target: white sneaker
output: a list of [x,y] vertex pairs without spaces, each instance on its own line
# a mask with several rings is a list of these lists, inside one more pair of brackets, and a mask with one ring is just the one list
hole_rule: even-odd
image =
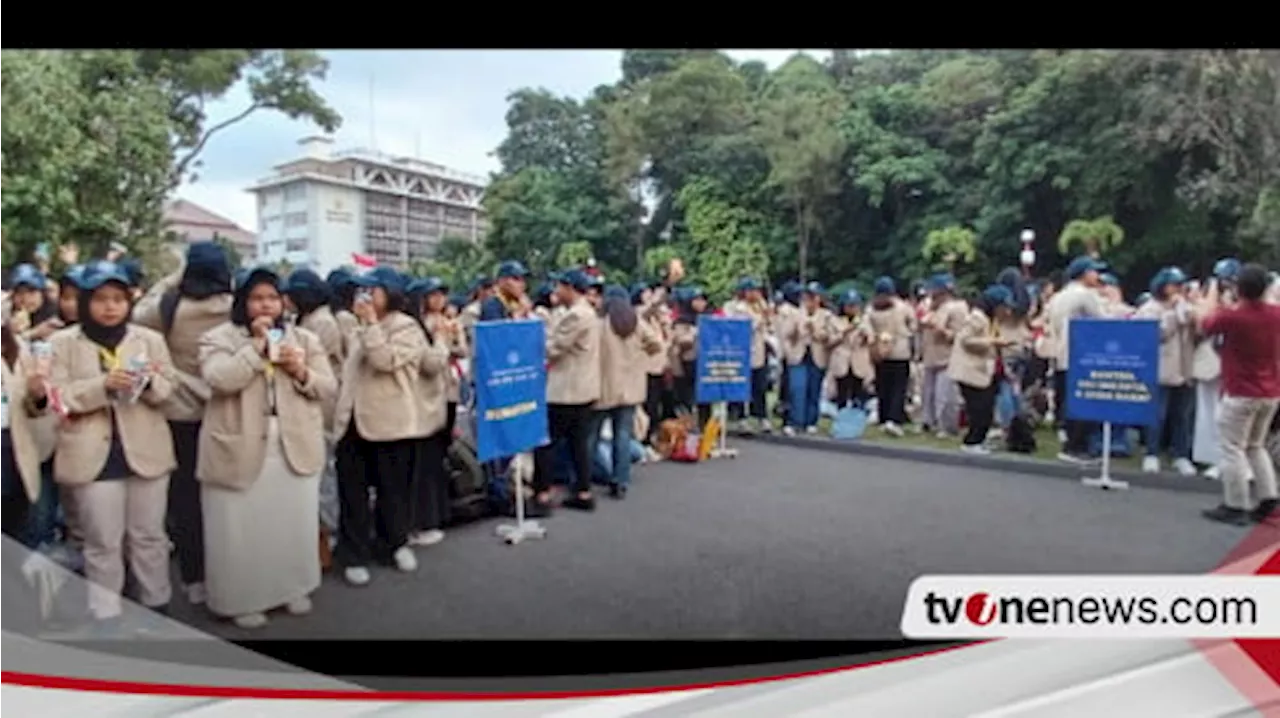
[[988,455],[992,453],[990,449],[987,446],[979,444],[980,445],[962,445],[961,450],[965,453],[976,455]]
[[262,613],[250,613],[234,617],[233,622],[237,627],[244,629],[254,629],[262,627],[266,625],[268,621],[267,616]]
[[1142,467],[1142,471],[1146,473],[1157,473],[1161,470],[1159,458],[1152,456],[1148,456],[1143,458]]
[[808,435],[816,435],[818,432],[818,427],[814,426],[806,427],[805,432]]
[[645,453],[646,461],[650,463],[660,462],[662,459],[662,455],[652,447],[647,447]]
[[904,434],[903,428],[894,422],[887,422],[882,426],[885,432],[896,437],[902,437]]
[[1173,462],[1174,469],[1181,475],[1186,477],[1195,476],[1197,472],[1193,463],[1189,460],[1185,458],[1179,458]]
[[934,435],[936,439],[942,440],[946,440],[952,437],[950,434],[944,430],[938,430]]
[[418,566],[415,554],[408,546],[401,546],[393,555],[393,559],[396,565],[397,569],[403,572],[415,572]]
[[205,584],[203,582],[186,585],[184,589],[188,601],[192,606],[204,604],[207,600],[207,592]]
[[308,596],[303,596],[287,603],[285,608],[289,614],[297,616],[306,615],[312,611],[312,603]]
[[439,529],[427,529],[429,530],[419,532],[414,538],[418,539],[416,544],[411,539],[409,543],[415,546],[434,546],[444,540],[444,532]]
[[795,436],[795,431],[794,427],[789,426],[785,426],[783,429],[783,434],[786,436],[791,437]]
[[1068,436],[1067,432],[1063,429],[1059,429],[1056,434],[1059,443],[1065,445],[1068,441]]
[[1202,474],[1203,477],[1207,479],[1217,481],[1221,480],[1221,471],[1219,466],[1215,465],[1206,469]]
[[349,567],[344,570],[344,579],[350,584],[354,586],[365,586],[371,581],[371,575],[368,569],[364,567]]

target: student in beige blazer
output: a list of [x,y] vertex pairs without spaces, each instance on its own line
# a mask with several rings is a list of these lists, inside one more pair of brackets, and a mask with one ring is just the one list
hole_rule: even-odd
[[437,429],[420,441],[412,486],[413,506],[409,541],[412,546],[431,546],[444,539],[444,528],[450,520],[451,510],[448,477],[445,472],[445,457],[453,438],[453,431],[460,394],[461,365],[468,357],[466,333],[457,321],[446,316],[445,309],[448,304],[448,288],[441,279],[434,277],[412,282],[409,287],[410,309],[417,310],[428,339],[429,348],[424,357],[420,384],[421,406],[441,418],[431,424]]
[[780,336],[787,365],[789,395],[787,421],[784,431],[790,435],[799,430],[812,434],[817,432],[823,380],[830,352],[832,313],[822,305],[825,290],[819,282],[811,282],[803,288],[799,311],[787,315],[780,328]]
[[731,407],[739,417],[746,412],[758,426],[752,428],[764,429],[767,425],[767,394],[768,390],[767,337],[773,334],[773,316],[763,295],[763,286],[753,278],[748,277],[740,280],[737,287],[737,298],[725,305],[725,316],[749,318],[752,323],[752,337],[750,363],[751,371],[751,401],[745,406],[736,404]]
[[606,420],[611,424],[612,462],[610,477],[610,497],[620,499],[625,498],[630,482],[631,460],[631,444],[637,407],[645,400],[646,376],[639,370],[650,357],[660,355],[664,345],[650,327],[641,322],[626,289],[616,286],[607,289],[603,297],[599,355],[601,381],[600,398],[595,402],[591,444],[593,448],[599,444],[603,426]]
[[[410,490],[417,441],[439,430],[431,425],[435,407],[423,407],[419,387],[423,357],[429,346],[420,323],[405,312],[405,279],[391,267],[378,267],[355,279],[360,288],[351,307],[360,322],[343,369],[333,431],[339,438],[336,450],[342,518],[335,558],[344,566],[344,578],[353,585],[366,585],[371,578],[368,568],[373,561],[392,561],[399,570],[409,572],[417,570],[417,560],[408,542],[410,514]],[[369,488],[375,488],[378,537],[372,538],[375,527],[368,500]]]
[[197,478],[201,481],[205,531],[207,606],[216,615],[232,617],[239,628],[258,628],[267,622],[266,612],[283,605],[294,616],[310,612],[310,595],[320,584],[319,556],[316,546],[319,524],[318,488],[325,461],[325,408],[337,390],[326,348],[315,334],[299,326],[286,324],[279,276],[269,269],[243,270],[237,281],[230,321],[203,335],[200,350],[203,377],[213,391],[202,424]]
[[834,400],[837,407],[844,408],[853,404],[864,404],[868,397],[866,385],[874,378],[874,368],[870,359],[869,346],[874,337],[863,313],[864,300],[856,289],[848,289],[835,298],[839,314],[832,319],[832,339],[834,343],[828,369],[835,383],[836,395]]
[[668,353],[671,339],[670,313],[665,303],[657,301],[654,290],[650,284],[638,283],[631,287],[630,294],[631,302],[642,324],[662,345],[656,354],[647,354],[642,361],[646,376],[646,387],[644,403],[644,410],[649,420],[645,434],[637,437],[647,446],[651,447],[660,421],[673,417],[675,410],[671,384],[672,378]]
[[161,333],[166,339],[178,381],[173,396],[165,407],[178,464],[170,479],[167,524],[176,550],[181,577],[189,603],[198,604],[205,600],[202,512],[200,504],[201,491],[195,477],[201,420],[210,391],[202,379],[199,353],[200,339],[206,332],[228,321],[232,300],[232,271],[224,249],[213,241],[193,243],[189,246],[183,268],[159,282],[137,303],[132,321]]
[[928,310],[921,322],[922,390],[922,428],[926,431],[934,430],[939,437],[955,436],[959,430],[959,393],[947,370],[955,339],[959,329],[965,322],[970,310],[966,301],[957,295],[954,277],[947,273],[940,273],[931,277],[925,285],[930,294],[927,300]]
[[1197,473],[1191,461],[1194,426],[1195,394],[1192,382],[1196,320],[1192,305],[1185,296],[1186,275],[1177,267],[1167,267],[1156,273],[1149,286],[1153,298],[1135,314],[1136,318],[1158,320],[1160,327],[1159,379],[1161,388],[1159,400],[1159,420],[1152,426],[1146,428],[1146,455],[1143,461],[1143,471],[1158,472],[1160,468],[1161,437],[1167,428],[1171,441],[1170,453],[1175,470],[1188,477]]
[[129,323],[132,300],[128,275],[117,264],[103,260],[89,265],[84,274],[78,326],[56,336],[53,342],[52,381],[68,414],[59,429],[54,468],[56,482],[72,491],[76,522],[84,534],[85,574],[90,583],[89,610],[94,620],[114,622],[122,613],[120,594],[125,581],[125,561],[137,584],[140,603],[163,612],[170,601],[169,543],[165,528],[168,481],[177,463],[163,408],[173,393],[176,379],[164,338],[158,332]]
[[555,446],[560,439],[569,441],[575,465],[576,477],[574,492],[562,502],[566,507],[590,511],[595,507],[591,484],[594,449],[591,445],[592,407],[600,397],[601,387],[600,347],[601,321],[586,296],[593,280],[584,272],[575,268],[560,275],[557,291],[565,311],[546,341],[547,379],[547,405],[550,442],[534,451],[535,470],[533,485],[535,496],[532,506],[537,514],[544,515],[549,511]]
[[917,331],[916,315],[911,306],[897,295],[896,285],[892,278],[884,276],[875,281],[875,295],[867,318],[876,336],[872,354],[876,369],[876,384],[879,423],[884,430],[892,435],[901,436],[908,421],[906,406],[910,380],[911,338]]
[[700,316],[710,312],[710,304],[701,287],[682,287],[675,290],[675,303],[676,309],[671,328],[671,338],[668,351],[670,370],[673,376],[673,391],[675,404],[679,409],[694,413],[699,427],[704,427],[710,416],[710,406],[698,404],[696,394],[696,372],[698,321]]
[[962,449],[968,453],[983,454],[990,453],[984,443],[994,421],[996,400],[999,387],[996,380],[997,362],[1001,351],[1015,340],[1000,336],[996,327],[1012,315],[1015,302],[1012,291],[1004,285],[991,285],[982,294],[957,333],[948,366],[949,374],[958,386],[964,401],[968,426]]
[[326,277],[325,281],[330,293],[330,310],[339,327],[342,339],[342,357],[344,362],[354,341],[354,336],[359,327],[359,321],[351,311],[354,297],[357,289],[354,276],[348,269],[340,267],[331,271]]
[[28,519],[30,508],[39,500],[42,489],[41,463],[36,436],[37,426],[35,420],[47,407],[46,378],[35,372],[20,341],[9,325],[6,316],[3,328],[3,360],[0,364],[0,389],[3,393],[2,437],[0,444],[2,450],[3,510],[0,527],[4,534],[34,549],[28,540]]

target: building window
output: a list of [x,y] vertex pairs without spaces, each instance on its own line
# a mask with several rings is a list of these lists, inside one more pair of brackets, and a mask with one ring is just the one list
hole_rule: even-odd
[[296,183],[285,186],[283,192],[285,201],[295,201],[305,199],[307,194],[305,185],[301,183]]
[[308,216],[306,212],[295,212],[285,215],[285,226],[291,227],[304,226],[308,225]]
[[309,241],[306,239],[291,239],[286,242],[286,251],[293,252],[306,251],[309,247]]

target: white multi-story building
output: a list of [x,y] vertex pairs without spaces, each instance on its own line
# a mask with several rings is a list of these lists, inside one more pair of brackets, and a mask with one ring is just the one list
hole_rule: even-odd
[[453,236],[481,242],[488,226],[480,203],[484,195],[485,179],[412,158],[396,157],[365,149],[333,152],[331,139],[313,136],[299,141],[305,151],[304,156],[273,168],[276,173],[248,189],[258,197],[258,262],[286,262],[293,266],[309,266],[323,274],[339,266],[350,264],[354,253],[370,255],[379,262],[404,268],[414,261],[430,258],[443,238]]

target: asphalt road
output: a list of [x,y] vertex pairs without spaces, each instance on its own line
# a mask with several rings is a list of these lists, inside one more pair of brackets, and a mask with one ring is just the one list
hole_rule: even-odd
[[1070,480],[839,454],[742,441],[740,457],[695,465],[661,464],[637,468],[630,497],[621,503],[603,497],[595,514],[561,511],[546,521],[548,538],[512,547],[495,538],[493,520],[455,529],[440,545],[418,550],[420,569],[413,575],[377,568],[370,586],[352,589],[331,575],[313,596],[315,611],[305,618],[274,613],[268,627],[247,632],[174,601],[175,617],[201,629],[234,639],[403,638],[776,638],[897,639],[903,600],[912,578],[925,573],[1180,573],[1212,570],[1247,531],[1203,521],[1197,512],[1214,500],[1209,494],[1150,489],[1110,493],[1087,489]]

